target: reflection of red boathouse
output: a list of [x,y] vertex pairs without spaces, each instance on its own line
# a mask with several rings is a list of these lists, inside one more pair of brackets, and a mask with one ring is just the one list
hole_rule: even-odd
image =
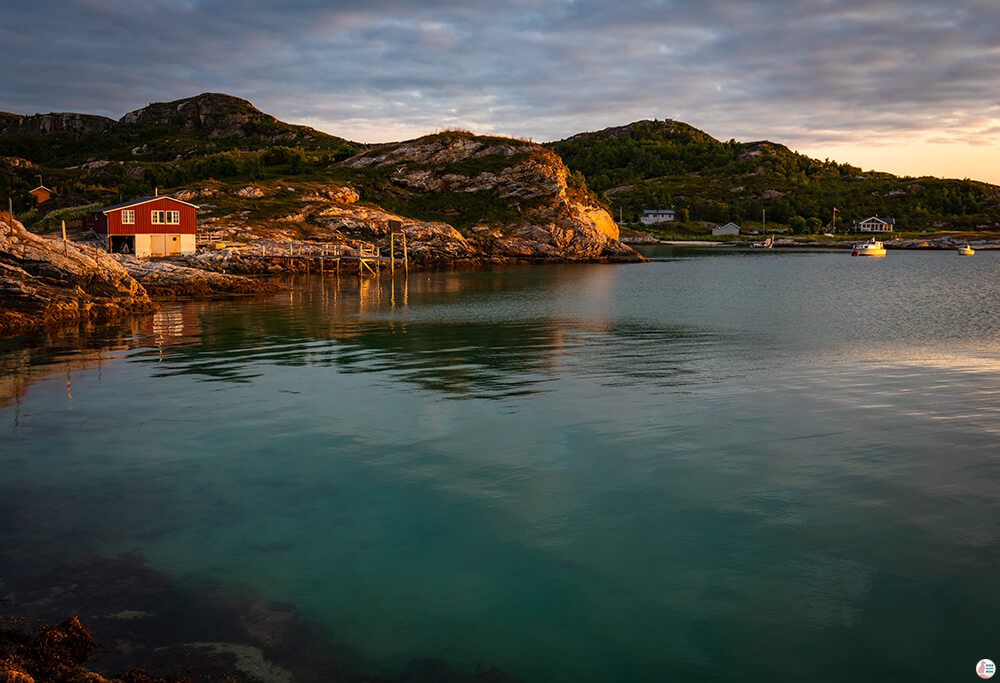
[[158,310],[143,321],[142,332],[152,337],[155,345],[162,346],[181,341],[186,338],[200,334],[201,330],[201,320],[200,315],[203,305],[196,302],[190,302]]

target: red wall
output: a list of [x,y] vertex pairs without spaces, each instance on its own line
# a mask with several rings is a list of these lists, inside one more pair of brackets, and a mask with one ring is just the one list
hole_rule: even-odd
[[45,189],[37,188],[30,192],[35,198],[37,204],[39,204],[49,200],[51,197],[51,193]]
[[[93,218],[84,222],[84,226],[104,234],[115,235],[154,234],[196,234],[196,211],[194,207],[169,197],[160,197],[144,203],[112,210],[105,215],[99,214]],[[150,213],[154,211],[180,211],[180,224],[164,224],[152,225]],[[135,214],[135,224],[123,225],[121,221],[124,210],[133,210]]]

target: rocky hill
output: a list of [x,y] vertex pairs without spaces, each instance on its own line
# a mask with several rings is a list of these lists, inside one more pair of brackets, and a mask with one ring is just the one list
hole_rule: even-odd
[[607,211],[596,202],[583,183],[573,177],[557,155],[535,143],[502,138],[475,136],[467,132],[451,131],[407,142],[379,147],[342,162],[335,175],[353,182],[365,198],[397,213],[426,221],[452,225],[465,233],[466,241],[483,256],[491,259],[636,260],[635,252],[619,243],[619,229]]
[[[226,95],[206,94],[167,103],[156,103],[127,114],[103,129],[76,134],[69,127],[29,128],[19,120],[9,119],[0,136],[0,153],[17,162],[0,167],[0,194],[6,185],[22,201],[19,210],[29,226],[55,225],[55,214],[44,216],[58,201],[62,212],[68,211],[64,197],[71,196],[74,204],[112,203],[126,197],[149,195],[154,189],[197,198],[207,228],[238,237],[243,244],[263,239],[303,239],[347,246],[364,239],[387,247],[389,229],[407,232],[413,259],[427,263],[556,260],[642,260],[633,250],[619,243],[617,225],[586,187],[581,175],[570,173],[557,155],[536,143],[450,131],[413,140],[369,148],[304,127],[287,124],[257,110],[247,101]],[[33,209],[25,193],[41,174],[61,197]]]
[[80,114],[41,114],[0,118],[0,155],[17,156],[62,167],[105,161],[126,161],[136,159],[152,161],[171,161],[234,149],[264,149],[278,145],[321,151],[333,156],[346,157],[359,151],[363,146],[306,127],[284,123],[260,111],[244,99],[218,93],[204,93],[196,96],[170,102],[152,104],[126,114],[117,121],[103,117]]
[[[801,155],[776,142],[721,141],[688,124],[670,120],[647,120],[577,135],[546,145],[569,169],[544,177],[531,169],[558,168],[555,156],[546,161],[541,148],[526,142],[466,135],[460,145],[455,132],[372,148],[305,127],[284,123],[236,97],[213,92],[171,102],[153,103],[115,120],[82,114],[0,115],[0,157],[19,162],[0,164],[0,196],[11,195],[19,212],[30,207],[26,193],[39,179],[77,204],[151,194],[154,188],[176,191],[215,179],[231,184],[288,180],[349,182],[361,195],[359,206],[382,210],[414,221],[446,223],[467,239],[480,238],[472,247],[485,254],[521,252],[527,258],[548,257],[545,244],[557,250],[572,242],[571,259],[604,252],[596,242],[580,249],[590,228],[611,237],[615,230],[596,207],[603,205],[633,222],[645,208],[673,208],[692,221],[753,223],[766,211],[769,222],[799,230],[824,231],[836,205],[841,223],[875,214],[894,216],[902,229],[1000,229],[1000,188],[976,181],[901,177]],[[566,190],[540,190],[540,197],[519,197],[500,186],[540,180],[540,187],[560,176]],[[586,226],[569,238],[566,226]],[[442,144],[450,150],[443,156],[430,148]]]
[[853,165],[809,158],[772,141],[722,142],[693,127],[677,121],[649,120],[577,135],[547,145],[564,159],[569,168],[584,175],[589,186],[621,211],[626,221],[635,221],[644,208],[674,208],[694,221],[725,222],[760,221],[765,210],[769,222],[822,230],[831,220],[833,207],[839,207],[841,223],[876,214],[894,216],[902,229],[1000,229],[1000,187],[974,181],[931,178],[902,178],[886,173],[865,171]]

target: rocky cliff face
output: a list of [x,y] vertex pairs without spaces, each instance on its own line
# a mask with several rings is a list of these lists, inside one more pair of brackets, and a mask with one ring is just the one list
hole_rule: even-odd
[[6,125],[0,120],[0,134],[8,136],[21,135],[41,136],[46,135],[66,135],[77,138],[90,131],[103,131],[116,123],[113,119],[100,116],[74,113],[50,113],[27,116],[18,116],[7,120]]
[[45,239],[26,231],[20,223],[2,216],[0,223],[0,334],[9,334],[75,318],[110,316],[128,312],[139,312],[152,309],[153,304],[142,286],[110,255],[98,249],[60,240]]
[[401,144],[380,147],[343,162],[344,167],[365,172],[364,178],[377,178],[381,183],[371,201],[388,201],[401,213],[413,211],[463,229],[464,235],[479,251],[490,257],[524,260],[603,260],[622,261],[641,260],[640,256],[619,241],[619,230],[611,217],[573,177],[556,154],[532,143],[500,138],[484,138],[462,133],[444,133]]

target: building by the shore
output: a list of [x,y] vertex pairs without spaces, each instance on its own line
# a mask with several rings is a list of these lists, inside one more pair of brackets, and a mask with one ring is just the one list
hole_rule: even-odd
[[131,254],[141,257],[195,254],[196,214],[197,206],[168,196],[154,196],[138,198],[95,211],[83,218],[83,226],[106,238],[106,247],[110,252]]
[[867,218],[854,220],[854,230],[857,232],[874,232],[879,233],[892,232],[894,228],[895,222],[895,218],[879,218],[877,214]]
[[644,209],[640,218],[640,222],[647,225],[675,221],[675,214],[674,210]]
[[741,230],[740,226],[732,222],[725,224],[725,225],[712,228],[712,236],[727,235],[736,235],[740,234]]

